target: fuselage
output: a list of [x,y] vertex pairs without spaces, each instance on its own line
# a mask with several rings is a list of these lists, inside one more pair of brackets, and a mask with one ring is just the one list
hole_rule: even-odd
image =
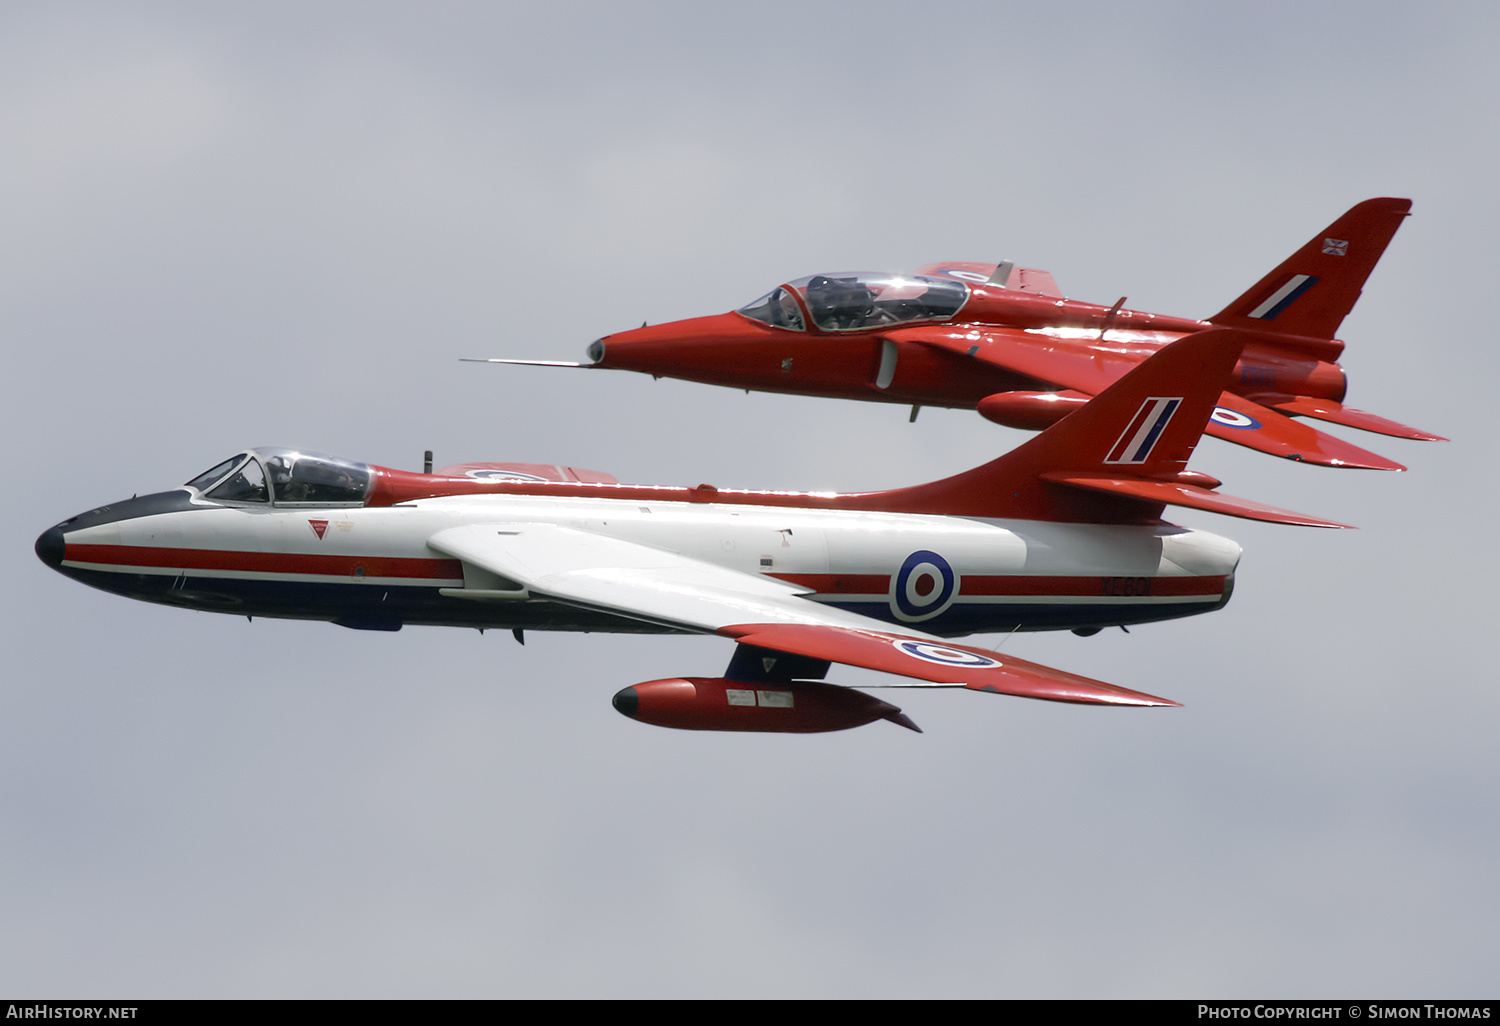
[[[1028,375],[964,356],[967,333],[976,344],[998,329],[1039,349],[1110,364],[1118,375],[1181,337],[1212,327],[1208,322],[1061,299],[978,284],[950,282],[962,295],[952,310],[924,311],[901,321],[881,316],[819,320],[806,300],[806,287],[792,282],[775,291],[794,316],[767,315],[764,301],[734,312],[632,329],[604,337],[589,347],[593,367],[634,371],[744,389],[893,403],[974,409],[986,396],[1020,390],[1050,390],[1060,386],[1044,374]],[[1272,393],[1343,400],[1347,381],[1336,360],[1344,345],[1335,341],[1300,340],[1300,348],[1247,345],[1228,390],[1245,396]],[[946,347],[930,343],[950,335],[956,344]]]
[[653,499],[649,489],[603,485],[595,493],[619,487],[626,495],[468,494],[425,497],[384,505],[288,506],[215,501],[190,488],[133,499],[75,517],[45,532],[36,545],[41,558],[64,574],[96,587],[145,601],[250,616],[324,620],[356,628],[392,630],[410,624],[541,630],[664,632],[672,628],[616,614],[579,608],[524,591],[497,600],[495,577],[428,547],[427,538],[461,525],[552,524],[603,535],[786,581],[807,589],[809,599],[944,637],[991,631],[1099,628],[1179,617],[1220,608],[1229,598],[1240,548],[1222,537],[1165,524],[1094,525],[799,507],[784,493],[763,506],[743,492],[732,502]]

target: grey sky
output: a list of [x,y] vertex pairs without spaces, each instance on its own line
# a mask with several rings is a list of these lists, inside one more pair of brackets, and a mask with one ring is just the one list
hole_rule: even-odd
[[[1494,996],[1500,909],[1493,579],[1495,346],[1488,325],[1494,270],[1498,15],[1491,4],[1194,4],[246,4],[59,4],[0,11],[0,334],[5,346],[5,676],[0,693],[0,991],[58,997],[810,996],[856,997]],[[1068,634],[1012,637],[1007,652],[1185,702],[1183,710],[1089,709],[965,694],[899,693],[923,736],[882,724],[820,737],[678,733],[628,722],[608,705],[619,687],[669,675],[718,673],[731,647],[720,639],[500,634],[418,627],[386,635],[150,607],[83,588],[38,563],[31,542],[56,520],[114,499],[173,486],[248,444],[297,444],[397,467],[477,459],[569,462],[641,482],[854,490],[914,483],[974,465],[1023,438],[965,413],[774,397],[625,375],[459,364],[461,355],[571,359],[607,331],[734,308],[789,278],[838,267],[908,269],[936,259],[1008,259],[1050,270],[1073,298],[1206,317],[1359,199],[1409,195],[1416,204],[1344,327],[1350,403],[1454,438],[1431,445],[1342,433],[1411,467],[1404,475],[1300,467],[1209,440],[1193,460],[1232,493],[1358,525],[1358,532],[1303,530],[1180,512],[1246,547],[1233,602],[1219,614],[1081,639]]]

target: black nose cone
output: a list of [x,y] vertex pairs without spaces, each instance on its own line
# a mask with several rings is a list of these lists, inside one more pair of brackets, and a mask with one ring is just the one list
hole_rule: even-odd
[[636,688],[632,686],[621,690],[613,696],[612,703],[616,710],[630,718],[636,718],[639,708],[639,696]]
[[39,536],[35,545],[35,550],[39,558],[52,569],[59,569],[64,558],[65,550],[64,532],[58,527],[54,526]]

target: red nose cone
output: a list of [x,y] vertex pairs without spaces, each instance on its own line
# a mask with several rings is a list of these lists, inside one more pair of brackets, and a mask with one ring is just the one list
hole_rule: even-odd
[[733,377],[747,347],[755,348],[778,336],[784,340],[787,333],[753,321],[734,313],[716,315],[636,328],[606,336],[589,347],[589,355],[596,367],[626,370],[699,380],[715,381],[722,377]]

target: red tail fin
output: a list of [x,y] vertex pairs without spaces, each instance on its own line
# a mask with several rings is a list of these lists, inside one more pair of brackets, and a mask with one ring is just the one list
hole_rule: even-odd
[[1322,339],[1333,339],[1344,317],[1352,310],[1364,283],[1412,205],[1409,199],[1375,198],[1357,204],[1209,321],[1216,325]]
[[1185,469],[1241,354],[1247,334],[1233,329],[1209,329],[1180,339],[1156,353],[1082,407],[1011,452],[980,467],[937,482],[875,494],[873,507],[893,511],[1093,523],[1135,523],[1156,521],[1166,502],[1258,519],[1317,526],[1344,526],[1212,492],[1218,481]]

